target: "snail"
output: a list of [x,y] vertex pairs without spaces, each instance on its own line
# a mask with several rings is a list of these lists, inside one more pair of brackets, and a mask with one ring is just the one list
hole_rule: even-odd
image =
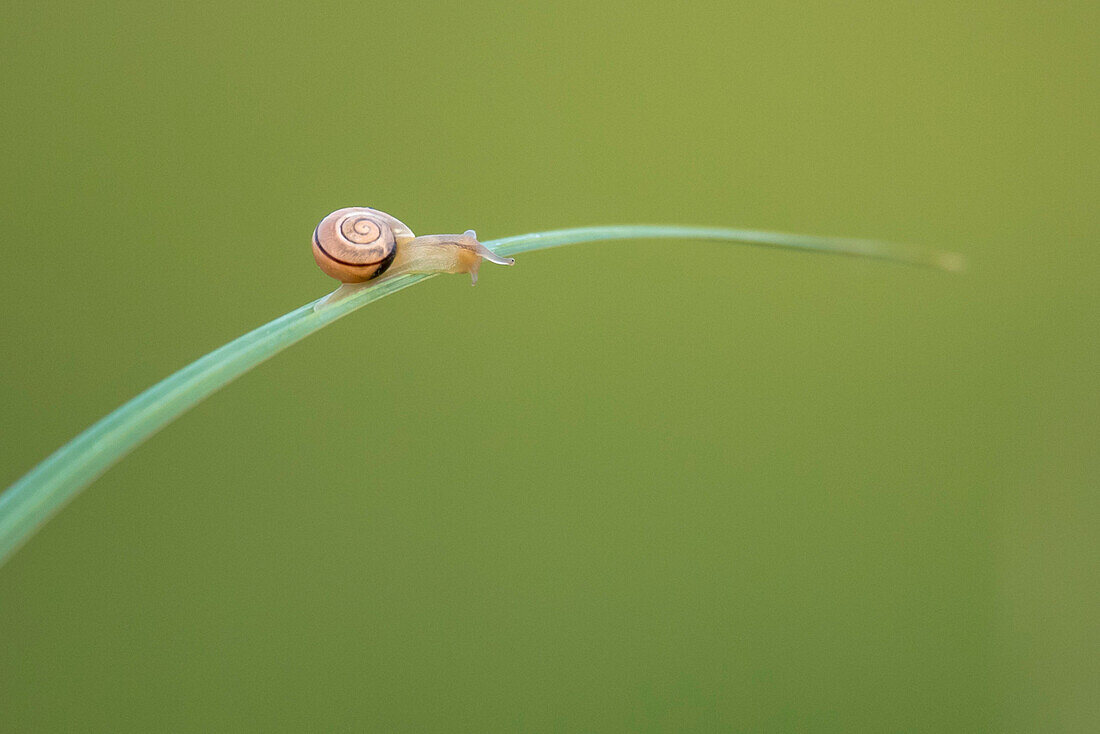
[[470,273],[473,284],[477,282],[478,270],[482,260],[504,265],[514,265],[514,259],[499,257],[478,241],[473,229],[459,235],[440,234],[417,237],[404,223],[386,213],[366,207],[350,207],[335,210],[319,223],[313,235],[312,253],[322,271],[345,284],[363,284],[380,278],[410,273]]

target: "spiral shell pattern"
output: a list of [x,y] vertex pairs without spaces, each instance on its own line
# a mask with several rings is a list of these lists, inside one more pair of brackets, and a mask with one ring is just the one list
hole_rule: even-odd
[[315,260],[325,273],[345,283],[365,282],[381,275],[392,264],[399,244],[412,238],[412,234],[404,224],[383,212],[364,207],[351,207],[335,211],[323,219],[314,232],[312,249]]

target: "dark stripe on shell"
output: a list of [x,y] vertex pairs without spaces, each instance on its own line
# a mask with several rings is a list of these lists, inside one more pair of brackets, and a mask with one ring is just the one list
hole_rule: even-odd
[[315,229],[313,244],[331,261],[353,267],[365,268],[379,264],[382,269],[388,268],[392,262],[396,254],[396,245],[391,249],[389,253],[380,260],[374,262],[360,263],[349,262],[335,257],[324,248],[319,239]]
[[391,249],[389,254],[379,263],[378,268],[370,277],[369,280],[373,280],[383,274],[392,264],[396,255],[397,246],[396,245]]

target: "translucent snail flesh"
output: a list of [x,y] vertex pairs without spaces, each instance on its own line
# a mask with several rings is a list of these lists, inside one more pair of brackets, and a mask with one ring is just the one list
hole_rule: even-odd
[[513,265],[514,259],[499,257],[479,242],[473,229],[459,235],[432,235],[416,237],[406,225],[388,214],[367,207],[349,207],[334,211],[320,222],[314,232],[312,250],[316,262],[325,273],[345,284],[362,284],[381,277],[410,273],[469,273],[474,284],[482,259],[498,264]]

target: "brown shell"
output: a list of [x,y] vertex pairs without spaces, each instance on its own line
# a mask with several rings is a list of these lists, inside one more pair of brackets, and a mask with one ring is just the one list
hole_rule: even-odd
[[388,214],[365,207],[348,207],[332,212],[321,221],[314,232],[312,250],[316,262],[326,274],[345,283],[361,283],[381,275],[390,267],[400,246],[413,238],[413,234],[406,225]]

